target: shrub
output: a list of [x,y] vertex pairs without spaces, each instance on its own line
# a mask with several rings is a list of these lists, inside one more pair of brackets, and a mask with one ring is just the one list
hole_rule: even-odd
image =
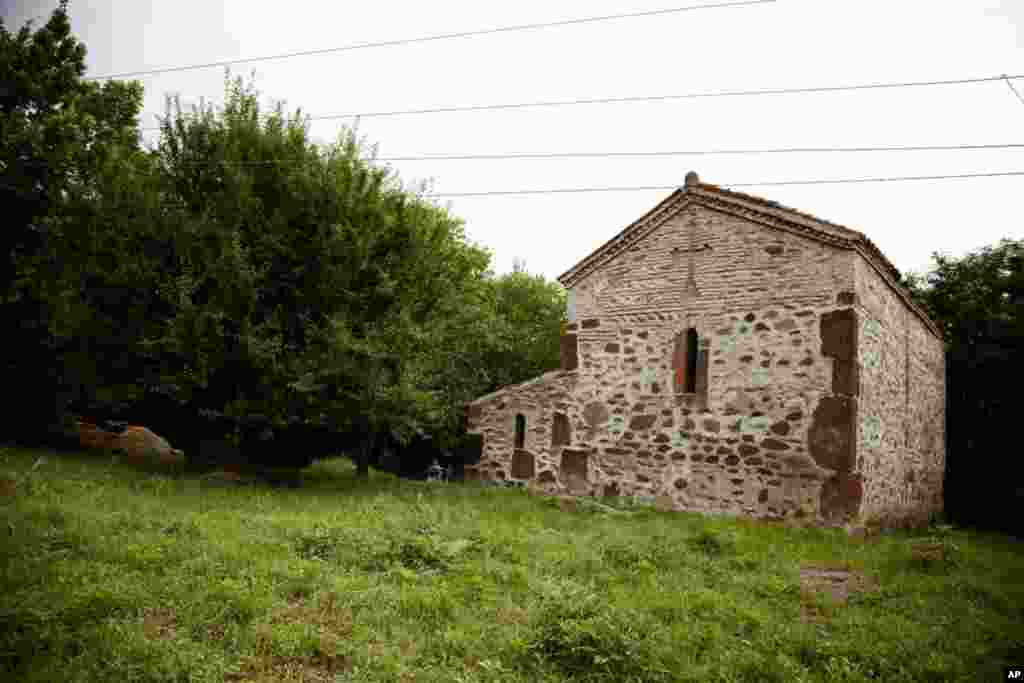
[[710,529],[703,529],[693,538],[690,541],[691,546],[708,556],[713,557],[719,557],[734,554],[736,550],[734,539],[730,536],[718,533]]
[[649,635],[656,629],[644,628],[644,616],[632,611],[614,609],[592,594],[575,594],[570,593],[553,601],[540,611],[525,646],[529,664],[553,668],[563,676],[580,681],[653,682],[671,679],[671,675]]

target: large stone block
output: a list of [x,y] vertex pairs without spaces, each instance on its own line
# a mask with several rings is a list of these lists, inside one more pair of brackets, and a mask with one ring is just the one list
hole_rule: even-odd
[[589,428],[595,429],[602,424],[608,421],[610,414],[606,405],[599,402],[591,402],[584,407],[583,416]]
[[851,308],[825,313],[820,320],[820,330],[822,342],[822,354],[833,358],[832,392],[836,394],[855,396],[859,394],[859,377],[857,357],[858,332],[858,321],[856,311]]
[[811,456],[819,466],[841,472],[848,472],[853,468],[855,460],[856,430],[856,400],[842,396],[825,396],[820,401],[814,412],[808,436],[808,444]]
[[136,462],[165,463],[169,464],[178,461],[177,455],[166,440],[148,429],[140,426],[130,426],[109,444],[111,449],[122,454],[130,461]]
[[561,478],[572,493],[585,493],[589,487],[588,476],[589,452],[575,449],[563,449],[561,459]]
[[556,447],[570,445],[571,441],[571,427],[567,416],[562,413],[554,413],[552,422],[551,447]]
[[849,521],[857,518],[864,492],[863,483],[859,477],[842,471],[824,483],[821,490],[820,507],[820,513],[825,520],[832,523]]
[[578,346],[576,334],[566,334],[561,337],[560,343],[561,365],[561,369],[565,371],[577,370],[578,366]]
[[521,479],[525,480],[534,478],[535,468],[535,460],[533,454],[523,449],[517,449],[513,452],[511,471],[511,477],[514,479]]

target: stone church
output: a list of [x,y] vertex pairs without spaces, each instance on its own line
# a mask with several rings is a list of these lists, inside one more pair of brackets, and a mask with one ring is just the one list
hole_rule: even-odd
[[568,291],[569,324],[563,337],[561,369],[477,399],[467,406],[468,433],[482,436],[481,458],[465,472],[469,479],[502,480],[569,495],[631,497],[671,509],[764,518],[804,517],[822,524],[878,522],[884,524],[921,523],[942,510],[945,457],[945,393],[944,348],[938,328],[899,285],[899,272],[865,235],[765,199],[703,183],[692,171],[682,187],[558,278]]

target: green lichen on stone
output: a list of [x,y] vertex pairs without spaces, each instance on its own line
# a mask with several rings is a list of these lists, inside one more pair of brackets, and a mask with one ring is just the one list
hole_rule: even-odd
[[861,355],[862,366],[868,369],[875,369],[879,367],[881,354],[878,350],[864,350]]
[[878,417],[869,415],[864,418],[862,425],[865,443],[870,448],[876,448],[880,447],[882,442],[883,428],[882,420]]
[[625,417],[618,415],[612,415],[609,420],[607,428],[609,432],[615,435],[621,435],[625,430]]
[[882,329],[880,323],[872,319],[866,319],[862,330],[864,335],[868,337],[877,337],[881,335]]
[[771,418],[767,416],[759,416],[755,417],[743,417],[740,421],[740,429],[742,434],[763,434],[767,432],[772,422]]
[[727,354],[731,354],[735,352],[736,348],[736,338],[732,336],[728,336],[721,339],[720,344],[720,348],[723,352]]
[[752,381],[755,386],[766,386],[770,383],[771,373],[769,369],[765,368],[755,368],[752,372]]
[[688,447],[691,441],[681,433],[677,431],[672,434],[671,441],[671,445],[675,448],[679,449]]
[[648,367],[643,367],[640,373],[640,380],[644,392],[649,392],[652,384],[656,382],[658,377],[657,372],[655,369]]

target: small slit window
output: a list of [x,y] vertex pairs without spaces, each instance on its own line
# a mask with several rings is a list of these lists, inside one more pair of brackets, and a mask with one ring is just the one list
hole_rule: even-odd
[[687,331],[686,338],[686,354],[685,393],[695,393],[696,389],[697,360],[698,348],[698,336],[695,329],[691,328]]
[[516,414],[515,419],[515,428],[514,449],[523,449],[525,444],[526,418],[521,414]]

